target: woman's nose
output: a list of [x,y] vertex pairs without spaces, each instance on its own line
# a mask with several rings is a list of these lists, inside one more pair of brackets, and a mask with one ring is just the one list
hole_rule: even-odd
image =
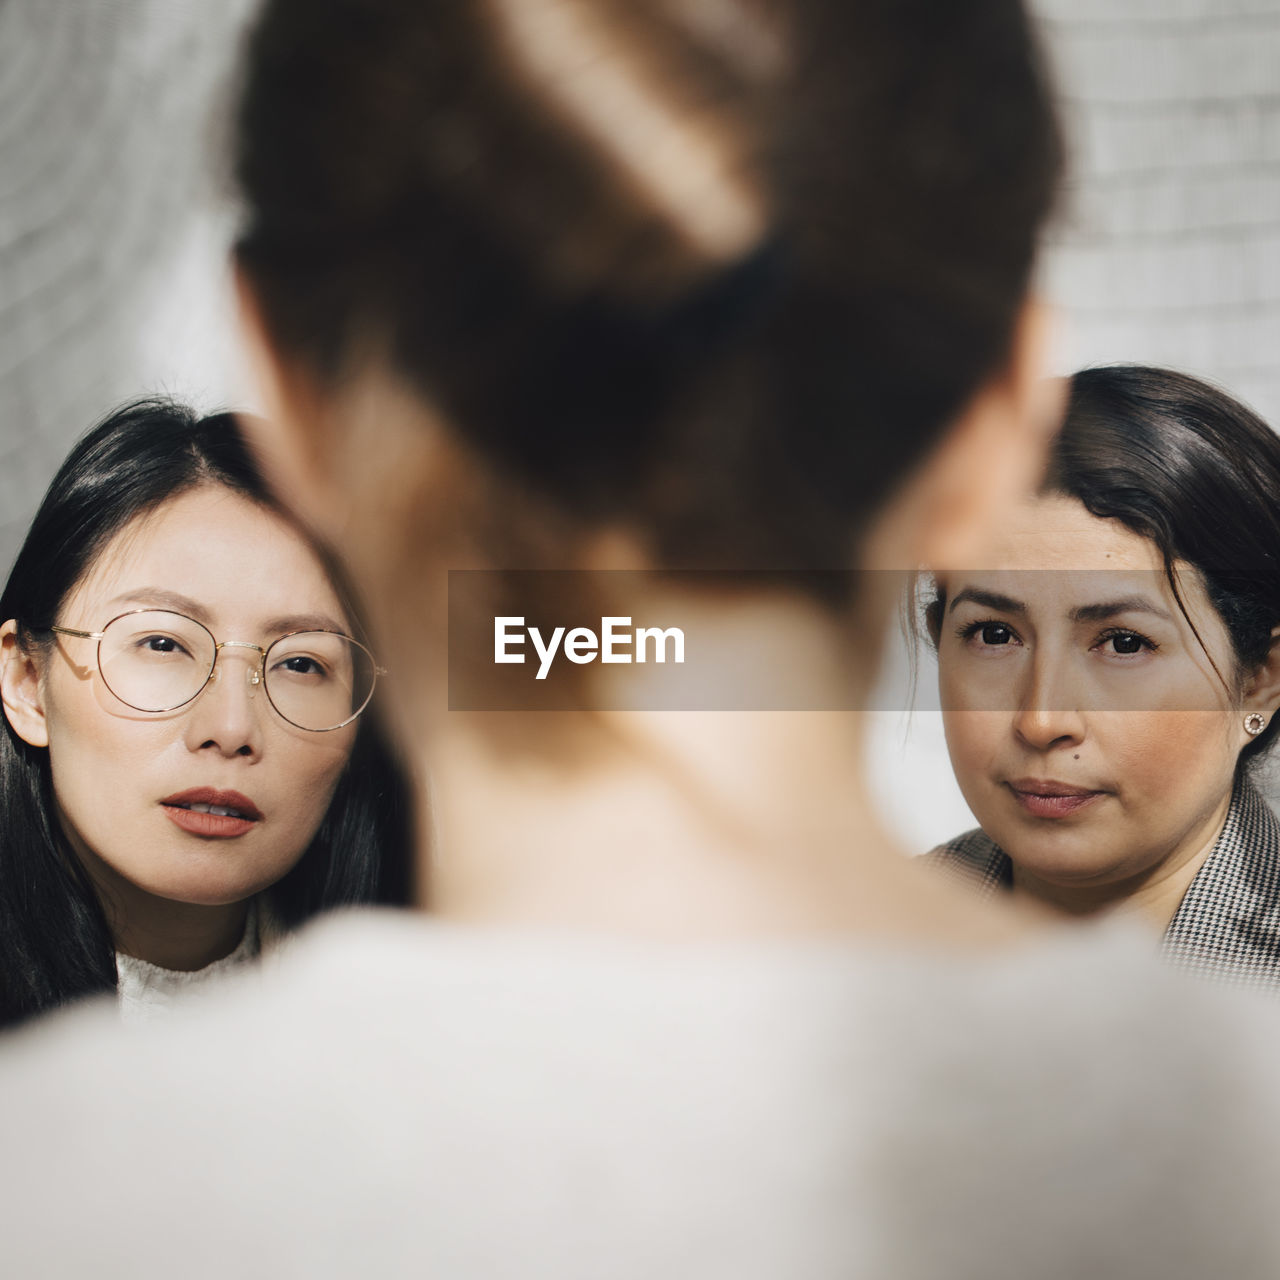
[[1030,748],[1041,752],[1056,746],[1075,745],[1083,739],[1086,730],[1080,693],[1066,664],[1053,656],[1041,653],[1034,656],[1014,717],[1014,732]]
[[226,756],[256,756],[261,752],[265,697],[262,688],[261,658],[256,654],[230,654],[220,653],[209,681],[189,712],[186,737],[188,747],[193,750],[212,749]]

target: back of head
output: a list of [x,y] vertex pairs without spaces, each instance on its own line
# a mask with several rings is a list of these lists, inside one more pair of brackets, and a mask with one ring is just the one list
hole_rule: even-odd
[[845,567],[855,535],[1006,354],[1060,162],[1056,127],[1028,23],[1019,0],[428,0],[270,0],[252,39],[239,121],[237,167],[249,209],[237,252],[276,348],[331,392],[372,364],[392,374],[443,417],[460,445],[513,493],[532,496],[577,526],[619,521],[643,531],[660,564]]

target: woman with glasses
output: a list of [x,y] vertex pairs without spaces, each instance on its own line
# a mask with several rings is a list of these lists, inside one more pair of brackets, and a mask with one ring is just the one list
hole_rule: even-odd
[[112,414],[77,443],[50,486],[0,599],[0,682],[5,724],[0,736],[0,1025],[82,996],[116,988],[127,1019],[145,1018],[257,954],[265,939],[330,906],[404,898],[406,812],[403,782],[367,710],[379,672],[341,587],[315,547],[272,500],[230,414],[199,418],[177,404],[143,400]]

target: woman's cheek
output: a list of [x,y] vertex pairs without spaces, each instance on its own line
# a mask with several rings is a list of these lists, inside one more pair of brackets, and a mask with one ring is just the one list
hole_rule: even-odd
[[1007,713],[993,711],[951,710],[944,713],[944,733],[955,773],[962,786],[966,786],[990,774],[998,757],[1001,742],[1008,736],[1010,719]]
[[[90,690],[81,687],[63,688],[58,681],[50,681],[44,696],[48,728],[50,767],[58,797],[73,797],[82,804],[93,804],[95,796],[104,806],[113,798],[116,805],[127,801],[131,792],[138,787],[147,759],[158,752],[153,733],[137,734],[137,728],[151,729],[155,726],[119,721],[103,714]],[[135,741],[140,735],[144,740],[141,744]]]
[[1099,747],[1121,786],[1122,797],[1126,792],[1132,799],[1171,800],[1175,802],[1198,790],[1198,784],[1219,783],[1230,776],[1236,764],[1227,730],[1227,712],[1185,711],[1129,712],[1111,713],[1111,725],[1104,727]]
[[289,754],[292,758],[282,762],[287,774],[295,779],[292,795],[296,824],[313,835],[327,809],[349,759],[355,735],[345,733],[337,740],[301,744]]

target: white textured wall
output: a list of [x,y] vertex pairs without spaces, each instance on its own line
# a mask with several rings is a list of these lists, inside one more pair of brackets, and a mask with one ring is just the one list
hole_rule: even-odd
[[252,0],[0,0],[0,572],[6,571],[44,488],[70,442],[115,403],[144,391],[169,389],[211,407],[235,395],[237,379],[223,260],[230,213],[225,183],[210,158],[217,150],[214,104],[225,91],[237,37]]
[[[0,0],[0,567],[8,564],[47,479],[70,440],[117,400],[148,390],[169,390],[205,406],[242,401],[246,391],[229,332],[230,309],[223,257],[231,217],[211,158],[217,151],[216,111],[251,0]],[[1069,118],[1075,164],[1067,208],[1044,261],[1043,288],[1063,309],[1065,324],[1056,363],[1062,372],[1093,361],[1134,360],[1172,364],[1222,382],[1276,422],[1280,417],[1280,0],[1034,0],[1044,21]],[[935,714],[882,715],[874,761],[890,816],[911,843],[925,846],[969,821],[947,771]]]
[[1066,215],[1046,262],[1047,291],[1063,306],[1069,321],[1063,355],[1068,366],[1119,359],[1169,364],[1220,381],[1274,422],[1280,421],[1280,52],[1280,4],[1275,0],[1039,0],[1069,111],[1074,164]]

